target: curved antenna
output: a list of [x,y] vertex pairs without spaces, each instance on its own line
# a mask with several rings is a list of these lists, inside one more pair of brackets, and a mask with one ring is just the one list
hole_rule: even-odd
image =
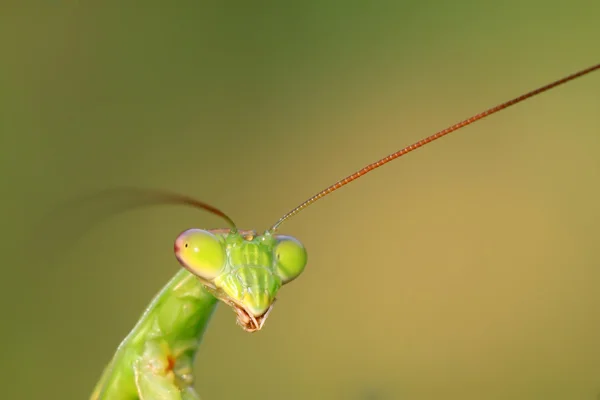
[[126,187],[120,187],[101,191],[79,197],[56,206],[45,215],[40,222],[31,227],[23,240],[23,248],[19,250],[26,254],[31,251],[30,247],[31,237],[35,237],[36,254],[43,254],[44,259],[50,264],[57,263],[66,243],[71,246],[93,227],[105,219],[127,211],[149,206],[166,205],[183,205],[206,211],[219,217],[226,221],[231,228],[230,232],[236,232],[237,228],[232,219],[222,211],[215,207],[191,197],[167,191]]
[[115,207],[114,213],[121,212],[131,209],[147,206],[162,205],[184,205],[203,210],[220,217],[225,220],[232,230],[237,230],[236,225],[230,217],[218,208],[189,196],[184,195],[168,191],[153,189],[144,189],[128,187],[104,190],[75,200],[64,205],[64,207],[82,205],[95,200],[118,200],[122,201]]
[[320,199],[368,173],[386,164],[391,161],[438,139],[448,134],[518,103],[570,81],[599,69],[600,69],[600,63],[575,73],[536,89],[477,114],[421,140],[366,166],[350,175],[340,180],[311,197],[281,217],[268,231],[272,233],[276,231],[282,223],[310,205]]

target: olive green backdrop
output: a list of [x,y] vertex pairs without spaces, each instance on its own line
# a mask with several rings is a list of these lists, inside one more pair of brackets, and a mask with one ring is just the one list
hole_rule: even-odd
[[[3,2],[0,8],[0,142],[2,177],[2,350],[0,358],[1,399],[87,399],[103,368],[151,298],[178,268],[172,253],[172,240],[183,228],[221,226],[218,219],[192,210],[165,207],[134,212],[107,221],[74,244],[83,231],[71,219],[52,228],[73,238],[59,243],[60,263],[49,265],[46,247],[54,232],[34,228],[52,205],[95,190],[124,185],[162,188],[194,195],[227,211],[240,227],[263,230],[300,201],[358,168],[476,112],[599,61],[600,3],[582,0],[566,1],[511,0],[502,2],[388,1],[318,1],[292,2],[48,2]],[[306,243],[310,261],[303,277],[284,289],[263,331],[249,335],[236,326],[233,312],[220,306],[198,355],[197,386],[205,399],[595,399],[600,389],[600,76],[598,72],[471,127],[393,163],[308,208],[281,228]]]

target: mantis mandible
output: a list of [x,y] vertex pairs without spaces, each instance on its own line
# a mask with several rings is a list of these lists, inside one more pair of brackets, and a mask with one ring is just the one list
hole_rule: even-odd
[[104,371],[91,396],[91,400],[143,399],[183,400],[200,399],[194,388],[193,365],[196,353],[213,312],[220,301],[231,307],[237,316],[237,322],[246,332],[255,332],[262,328],[272,308],[280,288],[297,278],[303,271],[307,263],[307,253],[301,242],[294,238],[276,233],[282,223],[313,203],[385,164],[459,129],[525,100],[599,69],[597,64],[498,105],[464,120],[368,165],[319,192],[285,214],[270,228],[261,234],[250,230],[239,230],[230,217],[216,207],[182,195],[153,190],[138,190],[138,194],[145,198],[147,204],[181,204],[204,210],[221,218],[229,227],[225,229],[187,229],[176,238],[174,248],[176,258],[183,268],[171,279],[153,299],[135,326],[119,346],[117,352]]

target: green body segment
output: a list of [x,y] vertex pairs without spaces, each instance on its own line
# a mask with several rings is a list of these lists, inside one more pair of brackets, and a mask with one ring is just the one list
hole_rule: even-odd
[[106,368],[92,395],[90,400],[150,400],[155,399],[176,400],[199,399],[193,388],[193,362],[199,345],[210,318],[217,304],[217,300],[192,273],[182,269],[174,276],[152,301],[137,324],[120,345],[114,357]]
[[238,316],[238,324],[250,332],[260,330],[272,306],[278,291],[283,284],[291,280],[288,271],[283,277],[277,272],[292,266],[292,276],[296,276],[303,270],[306,259],[305,249],[294,239],[286,236],[256,235],[254,231],[231,232],[227,230],[208,231],[193,229],[181,234],[175,244],[177,258],[185,268],[180,270],[154,298],[137,324],[121,344],[111,362],[106,368],[92,395],[90,400],[181,400],[200,399],[193,387],[193,365],[197,350],[209,321],[219,300],[231,306]]

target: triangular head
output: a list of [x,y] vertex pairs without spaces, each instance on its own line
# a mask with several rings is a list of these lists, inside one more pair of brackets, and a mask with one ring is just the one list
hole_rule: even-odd
[[297,278],[304,270],[307,260],[307,253],[303,245],[294,237],[272,234],[269,230],[260,236],[254,231],[240,231],[233,229],[207,230],[199,229],[189,229],[180,234],[175,241],[174,249],[176,257],[182,266],[199,278],[214,296],[232,307],[237,315],[237,323],[246,331],[253,332],[261,329],[267,318],[281,286]]

